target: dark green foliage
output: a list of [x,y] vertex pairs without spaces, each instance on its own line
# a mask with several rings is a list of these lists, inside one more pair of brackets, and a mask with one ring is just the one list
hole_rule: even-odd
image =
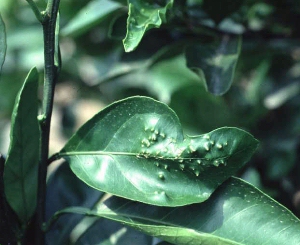
[[[0,39],[0,152],[7,155],[4,166],[4,157],[0,157],[0,243],[42,244],[44,231],[48,245],[83,244],[117,245],[134,244],[251,244],[299,244],[299,218],[300,210],[299,192],[300,180],[299,155],[300,109],[300,76],[299,33],[300,4],[296,1],[172,0],[119,0],[61,1],[58,21],[49,24],[48,19],[54,20],[55,14],[46,17],[39,12],[47,7],[44,1],[28,1],[43,25],[38,22],[26,1],[0,0]],[[45,47],[47,61],[43,93],[37,93],[39,76],[36,69],[31,70],[24,84],[20,84],[31,67],[36,65],[41,75],[44,61],[42,31],[43,26],[48,26]],[[52,90],[57,82],[50,142],[50,154],[55,154],[47,161],[49,140],[44,136],[49,132],[52,103]],[[46,204],[43,199],[47,164],[50,164]],[[58,4],[58,0],[48,1],[48,12]],[[57,158],[65,158],[67,162],[55,169]],[[7,132],[11,111],[11,142]],[[38,155],[41,151],[39,177],[37,181]],[[41,116],[37,119],[39,108],[38,98],[41,98]],[[36,209],[36,192],[39,186],[38,205]],[[45,204],[46,220],[42,218]],[[78,124],[83,125],[77,132]]]
[[36,202],[37,180],[37,175],[39,151],[39,127],[37,118],[38,106],[37,90],[38,88],[38,74],[36,68],[33,68],[29,73],[20,92],[17,97],[12,117],[12,125],[10,139],[10,146],[6,162],[5,161],[4,179],[5,194],[8,202],[19,218],[20,222],[25,226],[35,212]]

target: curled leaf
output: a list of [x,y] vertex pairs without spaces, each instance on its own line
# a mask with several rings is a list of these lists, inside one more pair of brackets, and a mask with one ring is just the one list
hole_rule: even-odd
[[173,6],[173,0],[166,0],[163,5],[159,5],[155,2],[140,0],[129,0],[129,9],[127,23],[127,32],[123,42],[126,53],[127,52],[133,51],[138,45],[147,30],[160,27],[162,23],[166,22],[166,16],[167,10]]

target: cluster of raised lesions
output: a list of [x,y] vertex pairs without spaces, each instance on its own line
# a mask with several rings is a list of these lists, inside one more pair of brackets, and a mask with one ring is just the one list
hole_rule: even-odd
[[191,138],[187,137],[179,143],[174,137],[170,137],[165,133],[154,127],[145,128],[145,136],[141,140],[140,148],[141,150],[136,156],[140,158],[151,158],[156,166],[167,170],[172,169],[192,172],[197,176],[206,169],[212,166],[217,167],[221,165],[226,165],[226,156],[224,149],[228,146],[228,142],[216,142],[210,139],[209,134]]

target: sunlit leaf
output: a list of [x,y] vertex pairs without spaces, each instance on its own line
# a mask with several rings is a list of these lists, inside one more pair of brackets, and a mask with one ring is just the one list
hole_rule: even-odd
[[62,29],[62,35],[68,36],[72,35],[73,36],[78,35],[88,30],[101,22],[107,15],[121,7],[122,5],[114,1],[106,0],[94,0],[90,2],[85,6],[85,7],[81,9],[77,15]]
[[272,245],[280,245],[284,244],[295,245],[299,244],[300,236],[300,220],[295,217],[290,211],[259,190],[248,183],[236,178],[230,178],[217,189],[206,202],[176,208],[158,207],[130,201],[116,197],[113,197],[101,204],[94,210],[88,210],[80,208],[69,208],[57,213],[58,216],[64,213],[72,212],[95,216],[103,217],[117,221],[144,232],[149,235],[157,237],[177,245],[196,245],[203,244],[207,245],[214,244],[221,245],[225,244],[232,245],[255,245],[259,244]]
[[4,62],[6,50],[6,39],[5,26],[1,16],[0,14],[0,74],[1,72],[2,66]]
[[227,35],[224,35],[220,40],[212,44],[195,44],[187,47],[186,52],[187,66],[197,74],[205,83],[208,91],[216,95],[221,95],[228,91],[232,83],[237,62],[240,53],[241,45],[241,38]]
[[219,185],[232,175],[248,161],[257,147],[257,141],[249,134],[242,130],[235,128],[221,128],[200,136],[184,136],[180,123],[175,113],[166,105],[146,97],[132,97],[112,104],[92,118],[72,137],[60,153],[70,164],[72,170],[80,179],[96,189],[123,197],[151,204],[165,206],[179,206],[206,200]]
[[129,0],[129,9],[127,23],[127,31],[126,36],[123,41],[124,47],[126,52],[132,51],[137,47],[141,40],[147,30],[160,27],[162,23],[166,22],[166,14],[168,9],[172,8],[173,4],[173,0],[166,0],[160,5],[155,2],[140,0]]
[[33,68],[29,73],[19,94],[18,94],[12,116],[12,125],[10,137],[11,141],[8,156],[5,164],[4,177],[5,193],[9,204],[16,213],[23,224],[26,224],[33,214],[35,210],[36,202],[37,180],[37,173],[39,154],[39,128],[37,119],[38,101],[37,95],[38,83],[38,73],[36,68]]

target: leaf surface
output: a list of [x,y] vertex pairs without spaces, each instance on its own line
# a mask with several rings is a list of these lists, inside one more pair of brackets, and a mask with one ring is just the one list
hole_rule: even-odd
[[109,14],[121,7],[122,5],[114,1],[106,0],[94,0],[90,2],[84,7],[78,13],[62,30],[62,35],[69,36],[75,36],[80,34],[88,30],[98,24]]
[[186,52],[187,66],[197,74],[205,83],[207,90],[211,93],[217,95],[222,95],[228,91],[232,83],[237,62],[240,53],[241,45],[241,38],[227,35],[224,35],[220,40],[212,44],[202,44],[192,45],[187,47]]
[[4,157],[0,154],[0,244],[3,243],[8,244],[12,242],[16,242],[16,234],[15,234],[18,229],[18,221],[15,216],[13,212],[10,208],[7,202],[4,191],[4,183],[3,179],[4,165],[5,161]]
[[257,147],[258,142],[249,134],[242,130],[235,128],[221,128],[204,135],[194,136],[184,136],[178,117],[169,107],[164,104],[147,97],[133,97],[114,103],[96,115],[81,128],[69,141],[59,154],[70,163],[72,171],[82,180],[89,185],[99,190],[130,199],[151,204],[165,206],[179,206],[206,200],[219,185],[232,175],[248,161]]
[[27,223],[35,211],[36,201],[37,179],[37,174],[39,154],[39,127],[37,119],[38,103],[37,93],[38,85],[38,73],[36,68],[33,68],[29,73],[16,99],[12,117],[12,123],[10,137],[11,141],[7,159],[5,164],[4,175],[4,179],[5,193],[9,204],[16,213],[23,224]]
[[57,213],[57,217],[61,214],[70,212],[83,213],[87,215],[103,217],[117,221],[144,232],[149,235],[157,237],[177,245],[197,245],[201,244],[208,245],[214,244],[221,245],[226,244],[231,245],[235,244],[252,245],[262,244],[267,245],[280,245],[284,244],[295,245],[299,244],[300,236],[300,220],[295,217],[290,211],[259,190],[248,183],[240,179],[232,177],[222,184],[212,195],[206,202],[175,208],[154,206],[130,201],[116,197],[113,197],[101,204],[94,210],[85,210],[81,208],[70,208]]
[[166,22],[166,15],[168,9],[172,8],[173,4],[173,0],[166,0],[160,5],[155,2],[150,1],[138,0],[129,0],[129,9],[127,23],[127,32],[123,42],[124,47],[126,52],[132,51],[137,47],[141,40],[147,30],[160,27],[162,23]]
[[0,75],[1,73],[2,67],[5,59],[6,47],[6,37],[5,26],[1,16],[0,14]]
[[[47,245],[83,244],[124,245],[131,244],[132,238],[134,237],[135,244],[151,245],[153,238],[135,230],[127,227],[117,222],[106,219],[99,219],[96,217],[88,217],[78,214],[68,214],[57,221],[46,233]],[[46,220],[48,220],[57,211],[70,206],[79,206],[91,209],[101,200],[105,198],[105,193],[100,192],[93,188],[87,185],[75,176],[70,169],[68,163],[64,162],[58,168],[49,178],[47,182]]]

